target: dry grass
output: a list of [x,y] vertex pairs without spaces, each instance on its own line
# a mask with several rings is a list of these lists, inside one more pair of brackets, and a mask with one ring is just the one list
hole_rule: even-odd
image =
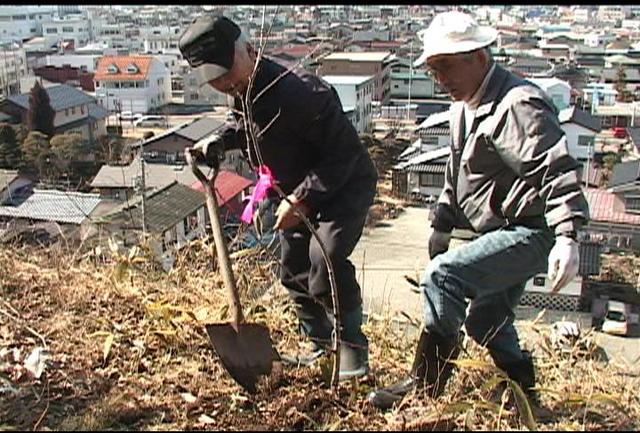
[[[170,275],[161,273],[145,259],[135,260],[125,256],[98,264],[90,260],[71,261],[71,254],[61,250],[0,249],[0,355],[0,428],[28,430],[35,429],[103,430],[107,429],[200,430],[295,429],[382,430],[481,429],[510,430],[527,428],[524,419],[488,396],[500,378],[482,348],[468,341],[462,359],[463,365],[439,400],[408,398],[400,407],[385,413],[366,406],[366,393],[378,384],[387,384],[401,375],[411,363],[415,341],[394,328],[389,318],[367,322],[365,331],[370,338],[372,375],[368,379],[341,384],[338,397],[332,395],[322,368],[281,370],[253,396],[247,395],[230,378],[217,359],[204,332],[203,322],[225,320],[227,311],[222,282],[208,257],[213,253],[205,242],[197,242],[187,249]],[[561,356],[549,349],[548,341],[536,351],[542,402],[555,413],[550,423],[536,425],[539,430],[640,430],[639,378],[626,375],[600,359],[589,335],[575,346],[572,354]],[[298,347],[295,316],[282,290],[273,281],[274,264],[254,255],[236,256],[235,268],[249,321],[267,323],[279,352]],[[35,348],[43,344],[38,334],[46,340],[51,360],[38,380],[23,368],[23,360]]]

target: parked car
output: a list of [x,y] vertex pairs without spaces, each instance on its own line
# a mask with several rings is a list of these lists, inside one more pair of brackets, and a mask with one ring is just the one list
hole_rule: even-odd
[[134,127],[167,127],[167,121],[164,116],[154,115],[146,115],[148,116],[143,116],[135,121],[134,122]]
[[620,335],[624,336],[629,334],[631,330],[631,326],[638,324],[639,320],[638,314],[631,311],[631,306],[619,301],[609,301],[607,305],[607,310],[602,327],[603,332],[615,335]]
[[122,111],[119,116],[120,120],[126,121],[130,121],[132,122],[141,118],[143,116],[142,115],[138,113],[134,113],[130,111]]
[[615,138],[619,138],[624,139],[622,138],[627,138],[627,133],[626,128],[622,127],[614,127],[613,130],[613,135]]

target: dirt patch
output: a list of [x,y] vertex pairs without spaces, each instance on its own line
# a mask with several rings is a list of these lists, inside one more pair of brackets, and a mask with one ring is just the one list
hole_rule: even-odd
[[[398,410],[383,413],[367,405],[366,394],[375,387],[400,378],[410,366],[416,341],[403,339],[386,318],[372,319],[363,327],[370,340],[371,375],[366,379],[341,384],[335,396],[328,385],[329,361],[306,369],[281,369],[262,385],[257,395],[247,395],[229,376],[219,362],[206,337],[203,323],[228,320],[223,285],[209,254],[191,255],[168,274],[160,273],[142,254],[137,261],[126,255],[99,262],[74,259],[72,250],[0,249],[0,389],[0,426],[4,429],[104,430],[108,429],[181,430],[374,430],[435,428],[509,430],[525,428],[525,421],[513,410],[509,410],[483,397],[499,378],[484,349],[467,340],[460,368],[439,400],[409,397]],[[544,346],[537,348],[537,366],[543,401],[555,414],[550,424],[537,424],[539,430],[589,429],[632,430],[640,429],[639,379],[578,350],[566,359]],[[280,353],[299,348],[294,310],[264,263],[237,256],[233,267],[240,276],[239,287],[246,301],[255,285],[272,284],[265,296],[245,304],[245,313],[250,321],[266,324]],[[46,346],[48,357],[41,375],[36,378],[25,366],[25,361],[36,348]],[[211,252],[210,245],[201,246],[202,250]]]

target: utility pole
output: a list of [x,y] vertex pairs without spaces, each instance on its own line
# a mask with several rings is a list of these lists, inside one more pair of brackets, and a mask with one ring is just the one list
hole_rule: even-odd
[[412,56],[413,58],[412,50],[413,40],[411,40],[410,43],[410,55],[409,60],[410,66],[409,79],[408,100],[407,115],[407,119],[408,121],[410,117],[411,103],[411,94],[413,67],[413,63]]
[[140,155],[141,177],[141,199],[142,223],[143,237],[147,238],[146,237],[147,230],[146,229],[146,191],[145,176],[145,172],[143,152],[143,146],[141,141],[140,150]]

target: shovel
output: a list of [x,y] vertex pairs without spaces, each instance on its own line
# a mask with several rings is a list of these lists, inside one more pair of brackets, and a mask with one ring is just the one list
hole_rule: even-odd
[[220,224],[218,206],[214,190],[214,182],[218,172],[215,167],[213,176],[209,180],[197,166],[194,155],[187,151],[186,156],[194,174],[203,184],[206,197],[206,201],[215,243],[217,255],[228,296],[232,322],[225,323],[206,324],[206,329],[213,346],[225,368],[237,383],[241,385],[245,390],[252,394],[256,393],[256,385],[260,375],[269,375],[272,369],[273,361],[281,359],[272,344],[269,329],[262,325],[245,323],[238,293],[231,267],[227,247]]

